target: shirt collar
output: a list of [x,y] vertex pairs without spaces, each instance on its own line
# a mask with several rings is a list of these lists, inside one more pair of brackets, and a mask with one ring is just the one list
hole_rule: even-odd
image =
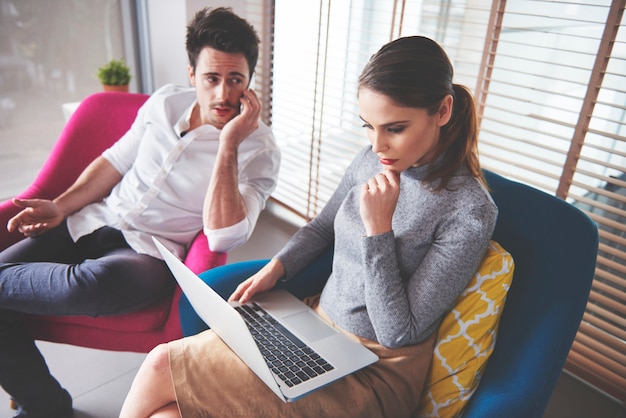
[[190,123],[192,112],[197,103],[197,99],[195,99],[185,112],[184,111],[177,123],[174,125],[174,129],[177,135],[180,137],[184,136],[190,128]]

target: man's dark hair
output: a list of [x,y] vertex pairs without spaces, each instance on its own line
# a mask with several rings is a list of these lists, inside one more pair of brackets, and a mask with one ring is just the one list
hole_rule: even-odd
[[206,47],[229,53],[243,53],[247,61],[251,78],[257,61],[259,52],[258,48],[260,41],[255,29],[245,20],[233,13],[231,8],[204,8],[197,12],[187,27],[186,47],[190,66],[195,70],[200,52]]

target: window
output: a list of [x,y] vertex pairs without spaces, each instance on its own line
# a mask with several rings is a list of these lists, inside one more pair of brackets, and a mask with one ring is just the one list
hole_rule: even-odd
[[484,100],[480,136],[482,166],[557,195],[582,209],[597,223],[601,241],[597,260],[596,273],[585,315],[567,361],[566,369],[622,401],[626,401],[626,282],[626,89],[626,36],[623,19],[624,1],[564,2],[518,0],[501,4],[494,13],[502,16],[501,24],[496,25],[494,41],[489,48],[481,92]]
[[131,14],[129,3],[118,0],[91,0],[86,2],[73,0],[56,0],[53,5],[43,4],[38,0],[0,0],[0,144],[0,163],[5,171],[26,172],[25,176],[4,177],[0,179],[0,199],[5,200],[22,191],[34,178],[65,123],[62,107],[63,103],[79,101],[87,95],[103,90],[95,76],[97,68],[111,59],[124,58],[134,71]]
[[[368,144],[358,113],[356,87],[359,75],[370,56],[384,44],[400,35],[425,35],[437,40],[445,46],[456,68],[457,81],[471,88],[475,87],[489,12],[489,1],[468,4],[464,1],[423,1],[369,0],[300,2],[276,0],[276,7],[274,52],[273,109],[272,127],[283,152],[283,158],[279,183],[273,196],[282,204],[307,219],[313,218],[327,201],[339,182],[345,169],[359,149]],[[294,16],[306,16],[306,19],[294,19]]]
[[[255,29],[261,41],[259,48],[259,56],[255,70],[254,79],[254,88],[262,104],[262,111],[261,118],[267,125],[271,124],[272,114],[271,91],[272,93],[271,84],[273,76],[273,55],[272,51],[274,40],[274,2],[270,0],[246,0],[241,14]],[[239,13],[237,9],[233,11]]]

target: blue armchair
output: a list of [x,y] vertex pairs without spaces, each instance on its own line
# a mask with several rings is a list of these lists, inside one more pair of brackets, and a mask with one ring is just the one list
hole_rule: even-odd
[[[492,195],[499,209],[499,217],[493,238],[512,254],[515,262],[515,273],[500,322],[497,343],[478,388],[464,410],[463,418],[522,418],[542,417],[561,372],[585,309],[594,274],[598,244],[597,226],[580,210],[558,198],[528,186],[509,180],[489,171],[484,171]],[[226,298],[238,283],[260,269],[268,260],[256,260],[217,267],[200,275]],[[287,288],[300,297],[314,294],[321,289],[330,272],[333,249],[329,250],[302,271],[298,277],[286,284]],[[179,306],[184,335],[190,335],[206,328],[183,296]]]

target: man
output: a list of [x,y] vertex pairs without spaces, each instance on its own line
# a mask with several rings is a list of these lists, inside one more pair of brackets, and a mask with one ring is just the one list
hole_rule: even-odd
[[228,251],[244,243],[251,234],[259,214],[275,186],[280,158],[279,151],[269,128],[259,121],[260,103],[255,93],[248,88],[258,56],[258,37],[252,27],[229,9],[200,10],[187,27],[188,71],[192,89],[167,85],[155,92],[140,110],[130,130],[115,144],[90,164],[69,189],[53,200],[13,200],[23,210],[8,222],[8,231],[18,231],[29,237],[0,253],[0,384],[19,405],[17,417],[68,417],[72,415],[72,398],[50,374],[43,358],[19,320],[22,313],[52,315],[112,315],[136,310],[153,302],[171,290],[174,282],[170,273],[150,239],[154,235],[181,258],[198,231],[203,228],[213,251]]

